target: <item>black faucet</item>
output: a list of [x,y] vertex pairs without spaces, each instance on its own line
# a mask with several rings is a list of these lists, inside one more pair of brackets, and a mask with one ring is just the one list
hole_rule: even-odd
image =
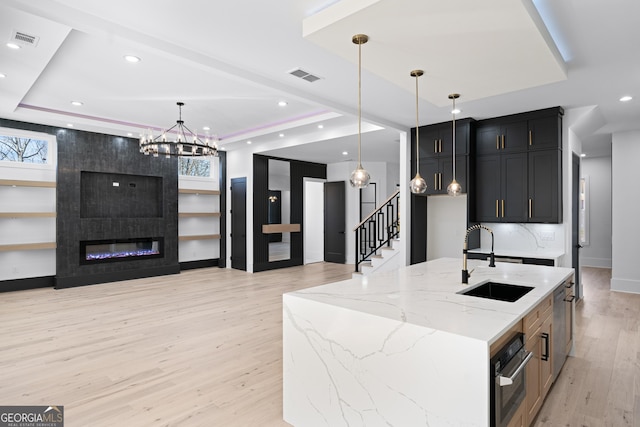
[[466,231],[463,247],[463,258],[462,281],[463,284],[468,284],[468,280],[470,276],[470,273],[467,268],[468,237],[470,233],[475,230],[484,229],[491,234],[491,250],[490,254],[489,267],[495,267],[494,244],[494,236],[493,231],[489,228],[481,224],[477,224],[468,228]]

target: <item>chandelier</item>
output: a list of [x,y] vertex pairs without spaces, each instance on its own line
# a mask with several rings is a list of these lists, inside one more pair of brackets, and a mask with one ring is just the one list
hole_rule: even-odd
[[[163,154],[165,157],[176,156],[192,157],[207,156],[218,156],[217,140],[209,141],[209,139],[202,141],[195,132],[191,131],[184,123],[182,119],[182,112],[183,102],[177,102],[179,109],[179,118],[174,126],[155,137],[150,129],[148,135],[142,135],[139,142],[140,152],[146,155],[152,155],[156,157]],[[167,134],[172,132],[176,134],[175,140],[169,140]]]

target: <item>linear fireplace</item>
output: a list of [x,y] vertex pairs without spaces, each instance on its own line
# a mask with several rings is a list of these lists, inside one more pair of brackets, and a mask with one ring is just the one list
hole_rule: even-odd
[[154,258],[160,258],[164,256],[164,239],[160,237],[152,238],[141,238],[119,239],[80,241],[80,264],[90,264],[108,262],[127,261]]

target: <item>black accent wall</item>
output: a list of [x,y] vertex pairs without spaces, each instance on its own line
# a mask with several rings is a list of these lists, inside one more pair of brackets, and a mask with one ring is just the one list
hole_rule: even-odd
[[[322,179],[326,179],[326,165],[317,163],[292,160],[253,154],[253,165],[254,180],[253,189],[253,223],[254,257],[253,271],[256,272],[280,268],[302,265],[304,260],[303,247],[303,235],[304,225],[303,221],[304,209],[303,191],[304,185],[303,178],[308,177]],[[268,159],[286,161],[290,163],[290,179],[291,201],[290,224],[301,224],[301,232],[291,233],[291,245],[290,250],[291,258],[287,260],[269,262],[269,236],[262,233],[262,224],[268,224],[268,206],[266,202],[269,194],[269,176]]]
[[[61,288],[158,275],[179,273],[178,254],[178,191],[177,158],[153,157],[139,153],[138,141],[134,139],[43,125],[0,119],[0,126],[56,135],[58,151],[57,182],[57,238],[55,287]],[[99,173],[106,177],[110,174],[131,175],[142,181],[161,182],[162,211],[160,216],[154,216],[132,198],[123,199],[109,193],[113,188],[100,195],[103,204],[120,203],[118,217],[81,218],[82,194],[81,176],[83,172]],[[145,259],[90,265],[79,265],[79,241],[135,238],[164,237],[164,258]],[[90,188],[84,191],[90,193]]]

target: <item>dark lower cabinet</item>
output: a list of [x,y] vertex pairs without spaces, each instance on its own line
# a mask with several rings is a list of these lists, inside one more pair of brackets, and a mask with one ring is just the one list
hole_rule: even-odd
[[[433,158],[423,158],[420,165],[421,173],[427,184],[426,195],[447,194],[447,188],[453,179],[453,169],[452,156],[447,157]],[[456,157],[456,179],[462,188],[462,193],[467,193],[468,189],[467,182],[468,156],[462,155]]]
[[543,223],[558,223],[562,221],[561,184],[562,180],[561,150],[541,150],[532,152],[482,156],[477,157],[475,167],[476,203],[475,222]]
[[545,223],[557,223],[562,222],[562,203],[561,196],[562,192],[561,188],[562,176],[561,155],[562,151],[558,150],[542,150],[544,151],[528,152],[528,222]]
[[526,222],[526,217],[527,153],[515,153],[487,156],[481,156],[476,159],[476,222]]

